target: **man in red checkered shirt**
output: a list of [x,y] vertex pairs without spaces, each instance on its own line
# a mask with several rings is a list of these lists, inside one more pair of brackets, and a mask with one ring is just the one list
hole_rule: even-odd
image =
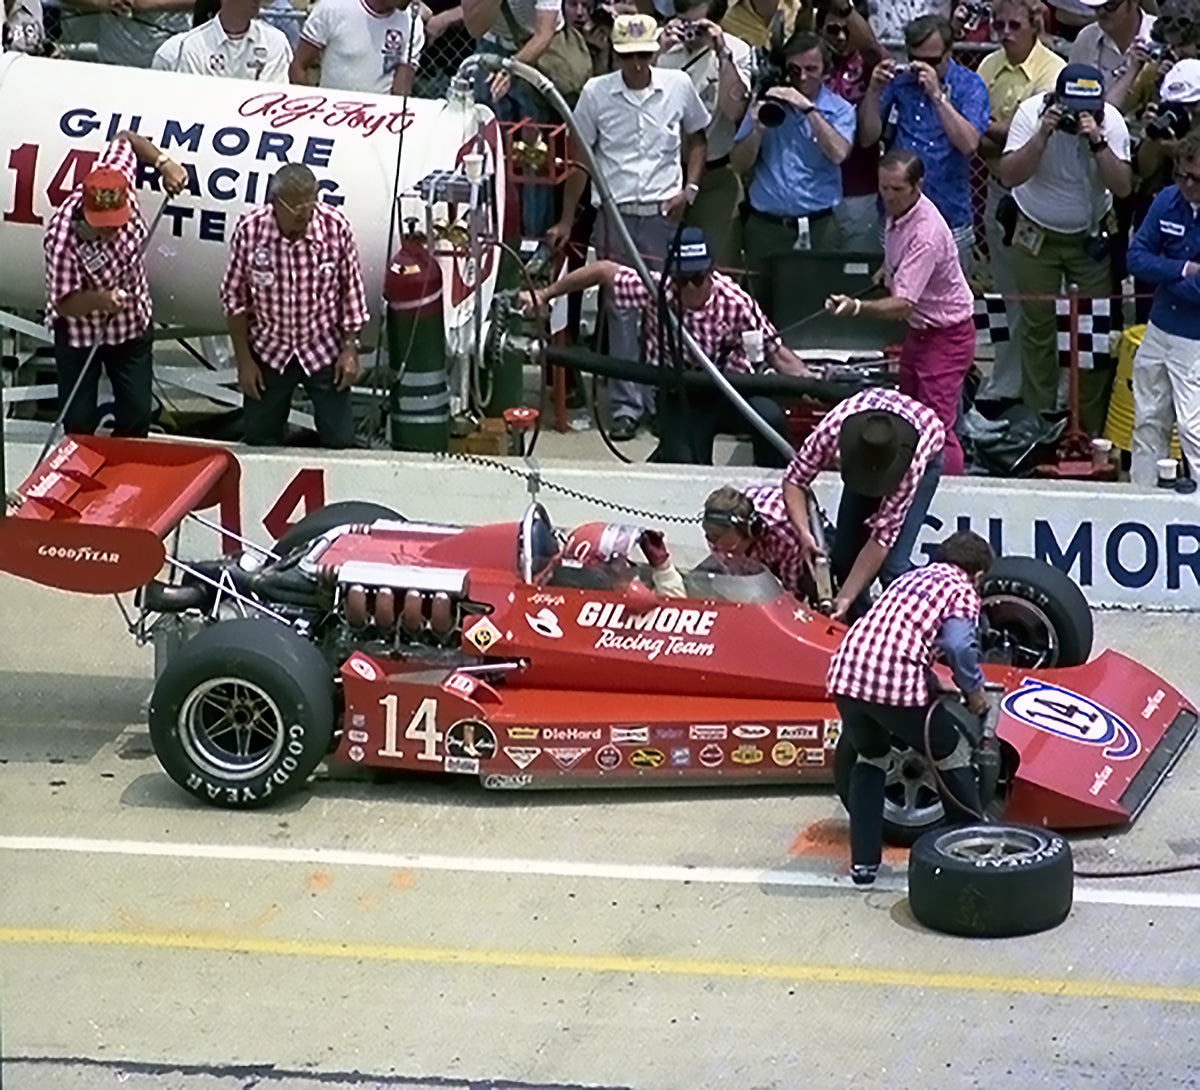
[[970,711],[980,716],[988,710],[978,656],[979,584],[996,559],[987,541],[968,530],[952,535],[941,544],[936,562],[896,579],[865,616],[853,624],[831,661],[826,683],[842,719],[842,730],[858,756],[850,775],[848,804],[851,826],[851,875],[857,884],[873,883],[881,858],[885,784],[894,737],[921,754],[926,751],[926,721],[929,725],[929,750],[945,790],[944,803],[949,817],[966,821],[981,815],[981,799],[970,762],[971,748],[937,700],[944,688],[931,670],[935,646],[942,650]]
[[[697,227],[684,228],[667,264],[670,275],[665,286],[665,304],[681,317],[681,323],[720,370],[744,374],[754,372],[757,364],[748,357],[744,333],[759,334],[763,348],[763,364],[788,375],[808,375],[803,364],[782,341],[777,331],[753,299],[730,278],[715,270],[705,233]],[[659,397],[660,445],[652,461],[712,464],[713,442],[718,432],[747,430],[747,422],[721,391],[689,391],[684,397],[665,386]],[[666,330],[659,321],[658,301],[634,270],[610,261],[598,261],[573,271],[536,293],[536,304],[602,284],[611,291],[615,306],[643,312],[643,341],[647,364],[665,366],[679,363],[693,369],[699,366],[680,344],[678,353],[670,352],[665,342]],[[768,397],[750,396],[747,401],[777,433],[786,434],[786,420],[780,406]],[[752,428],[751,435],[755,465],[782,467],[786,461],[776,447]]]
[[311,400],[320,445],[331,449],[354,446],[354,428],[349,389],[359,370],[359,332],[369,317],[358,252],[349,223],[341,213],[318,201],[316,178],[306,165],[286,164],[272,178],[268,204],[244,214],[233,233],[228,267],[220,290],[233,347],[244,403],[243,414],[245,441],[251,445],[283,445],[294,389],[301,384]]
[[785,589],[802,600],[811,602],[816,592],[804,555],[802,543],[785,507],[781,488],[774,486],[755,486],[740,490],[724,485],[708,496],[702,516],[702,528],[712,553],[730,569],[736,570],[739,557],[759,562],[776,576]]
[[150,329],[152,305],[143,256],[147,230],[134,193],[138,163],[159,169],[165,190],[174,196],[187,184],[186,171],[146,138],[124,130],[111,142],[94,167],[52,217],[44,238],[47,323],[53,332],[60,410],[67,433],[91,434],[97,425],[97,395],[100,366],[104,367],[113,387],[115,407],[114,434],[145,438],[151,422],[152,333]]
[[798,533],[805,563],[811,565],[819,551],[808,526],[808,491],[818,472],[838,464],[843,484],[829,561],[839,585],[832,614],[835,619],[855,619],[865,613],[870,601],[866,592],[877,576],[885,587],[911,568],[911,552],[941,476],[946,430],[932,409],[894,390],[881,388],[864,391],[834,406],[810,433],[784,473],[783,498],[789,516]]

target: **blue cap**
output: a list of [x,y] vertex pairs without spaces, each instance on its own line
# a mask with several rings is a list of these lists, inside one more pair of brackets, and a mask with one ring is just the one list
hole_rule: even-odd
[[688,226],[681,230],[679,237],[677,250],[671,263],[671,272],[686,276],[707,272],[714,266],[707,237],[701,228]]

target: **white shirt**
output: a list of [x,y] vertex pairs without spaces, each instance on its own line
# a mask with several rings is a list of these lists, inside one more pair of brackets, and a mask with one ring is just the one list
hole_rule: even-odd
[[[1118,77],[1129,59],[1103,30],[1097,22],[1082,28],[1071,47],[1068,58],[1069,63],[1082,63],[1096,66],[1103,73],[1106,91]],[[1150,32],[1155,20],[1154,16],[1142,13],[1141,22],[1134,41],[1145,43],[1150,41]]]
[[[660,68],[682,70],[689,76],[705,108],[710,112],[712,119],[707,129],[707,156],[710,161],[728,156],[733,147],[738,126],[718,110],[720,60],[709,47],[693,53],[680,43],[660,54],[657,64]],[[726,33],[724,39],[732,57],[732,63],[748,95],[752,84],[753,68],[753,54],[750,46],[739,37]]]
[[[590,147],[617,203],[666,201],[680,192],[684,180],[681,163],[682,135],[702,131],[711,120],[688,75],[680,71],[652,68],[650,85],[643,93],[628,89],[619,71],[592,78],[585,84],[574,112],[580,139]],[[593,203],[599,206],[599,195],[593,192]]]
[[189,30],[174,34],[161,44],[155,52],[150,65],[152,69],[162,71],[177,71],[180,50],[183,40],[193,31]]
[[[562,9],[563,0],[507,0],[515,23],[525,32],[526,39],[534,33],[538,13],[547,11],[556,12],[556,31],[565,26]],[[514,41],[509,24],[502,9],[485,37],[504,46],[508,51],[516,52],[520,45]]]
[[[1035,223],[1050,230],[1066,233],[1093,232],[1112,204],[1112,194],[1101,181],[1094,153],[1085,139],[1075,134],[1056,131],[1051,135],[1035,172],[1029,180],[1013,189],[1013,195],[1021,211]],[[1038,131],[1045,96],[1039,94],[1028,99],[1019,106],[1011,122],[1005,149],[1006,153],[1023,147]],[[1102,130],[1112,152],[1124,162],[1130,161],[1130,139],[1128,129],[1120,111],[1106,102]]]
[[[8,37],[7,48],[12,51],[36,54],[41,52],[44,40],[43,12],[40,0],[17,0],[5,25],[5,32],[0,38]],[[5,47],[0,44],[0,52]]]
[[253,18],[246,33],[236,37],[229,37],[218,15],[184,36],[180,44],[174,70],[179,72],[267,82],[288,83],[288,70],[292,57],[291,47],[282,31]]
[[301,29],[301,38],[322,49],[320,87],[385,94],[391,93],[394,69],[405,64],[417,69],[425,40],[424,26],[415,2],[405,9],[382,15],[370,9],[360,0],[318,0]]

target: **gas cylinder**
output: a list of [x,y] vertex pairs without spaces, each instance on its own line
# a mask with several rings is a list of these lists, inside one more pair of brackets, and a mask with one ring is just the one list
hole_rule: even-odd
[[389,403],[392,448],[398,450],[446,452],[449,438],[449,395],[446,370],[445,322],[443,307],[443,276],[437,260],[430,254],[423,237],[410,231],[388,265],[383,291],[387,307],[387,345],[391,373]]

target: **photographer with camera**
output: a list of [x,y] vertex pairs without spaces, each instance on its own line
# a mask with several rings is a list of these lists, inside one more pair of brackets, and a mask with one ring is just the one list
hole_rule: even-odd
[[841,165],[849,155],[855,134],[855,108],[822,84],[831,58],[826,43],[814,33],[802,32],[794,35],[783,48],[786,84],[770,87],[752,109],[753,129],[738,145],[738,166],[754,165],[754,175],[743,211],[745,264],[751,274],[752,293],[770,314],[771,310],[770,265],[776,254],[794,249],[832,250],[838,248],[833,209],[842,199]]
[[1016,400],[1020,395],[1021,373],[1018,335],[1020,312],[1009,247],[1003,243],[1016,210],[1011,195],[999,178],[999,164],[1013,116],[1021,103],[1033,95],[1052,92],[1065,61],[1040,42],[1043,22],[1040,0],[998,0],[993,9],[992,25],[1000,39],[1000,46],[982,60],[977,71],[987,88],[991,112],[989,124],[981,140],[979,152],[989,170],[984,222],[993,290],[1003,296],[1010,339],[994,343],[994,367],[977,394],[980,399]]
[[1106,89],[1106,99],[1124,113],[1133,108],[1130,92],[1146,64],[1157,64],[1165,55],[1152,40],[1153,16],[1143,12],[1138,0],[1080,0],[1096,12],[1096,22],[1082,29],[1072,44],[1068,57],[1069,63],[1094,66],[1101,71]]
[[706,130],[707,159],[698,194],[685,216],[686,222],[704,230],[718,267],[733,268],[740,264],[740,224],[736,214],[743,197],[742,182],[729,163],[736,133],[749,105],[753,66],[752,51],[748,45],[719,26],[728,6],[725,0],[676,0],[676,18],[666,24],[661,34],[658,67],[686,71],[712,120]]
[[974,240],[974,218],[970,187],[970,164],[989,122],[988,94],[980,76],[951,60],[953,33],[946,19],[928,14],[912,20],[904,30],[909,63],[899,66],[889,58],[876,67],[858,111],[858,142],[866,147],[876,144],[884,135],[884,120],[895,116],[895,132],[886,149],[914,151],[925,165],[925,195],[933,202],[952,230],[963,271],[969,270]]
[[[1104,79],[1097,67],[1069,63],[1059,74],[1054,93],[1033,97],[1022,104],[1014,115],[1000,166],[1001,181],[1011,187],[1019,211],[1011,245],[1013,272],[1021,295],[1056,297],[1070,284],[1076,284],[1082,296],[1096,298],[1111,293],[1111,242],[1104,226],[1116,197],[1128,196],[1132,186],[1129,133],[1121,113],[1104,98]],[[1022,369],[1021,399],[1029,408],[1046,414],[1058,408],[1059,370],[1055,303],[1050,298],[1021,300],[1022,319],[1019,337]],[[1080,374],[1080,410],[1084,427],[1095,436],[1103,425],[1111,372],[1086,370]]]
[[1158,194],[1129,246],[1128,265],[1138,279],[1156,286],[1144,337],[1131,365],[1134,418],[1131,443],[1130,480],[1137,484],[1152,485],[1157,481],[1156,460],[1169,456],[1172,424],[1177,427],[1180,446],[1191,467],[1200,467],[1200,222],[1196,210],[1200,203],[1200,130],[1192,130],[1175,148],[1175,183]]

